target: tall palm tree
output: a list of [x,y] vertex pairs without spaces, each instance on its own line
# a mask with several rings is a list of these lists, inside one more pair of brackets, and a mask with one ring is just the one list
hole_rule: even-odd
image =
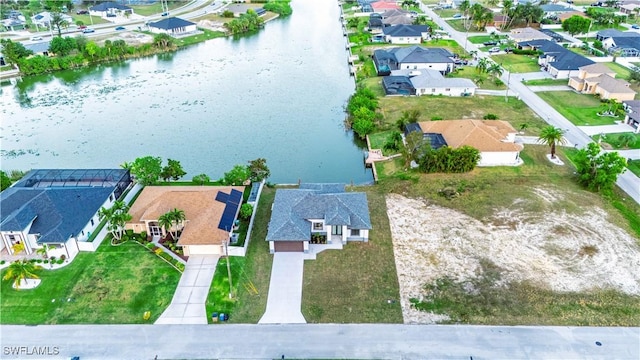
[[127,222],[132,220],[132,216],[128,213],[129,209],[129,206],[121,200],[116,200],[110,208],[102,207],[99,211],[99,217],[101,220],[105,219],[108,223],[107,229],[112,235],[114,240],[120,241],[124,232],[124,228]]
[[169,212],[171,218],[175,224],[176,226],[176,241],[178,237],[178,231],[182,230],[184,226],[184,222],[186,219],[185,212],[182,210],[175,208]]
[[479,59],[476,65],[476,68],[477,72],[482,73],[487,72],[488,69],[490,65],[489,60],[486,58],[482,58],[480,59]]
[[170,212],[161,215],[158,219],[158,224],[161,228],[165,229],[167,233],[171,234],[174,240],[175,240],[175,238],[172,231],[173,223],[173,219]]
[[502,67],[498,64],[497,63],[493,63],[487,68],[486,72],[492,76],[492,77],[497,78],[501,76],[503,72],[503,71]]
[[20,260],[14,262],[10,264],[2,280],[11,280],[18,291],[20,286],[24,279],[24,284],[26,285],[29,279],[36,279],[40,278],[34,273],[38,270],[42,269],[41,267],[31,262],[24,260]]
[[464,28],[468,31],[469,29],[468,16],[471,6],[470,1],[468,0],[463,0],[458,6],[459,11],[462,13],[463,17],[463,24]]
[[538,140],[539,143],[545,144],[550,146],[551,150],[551,158],[554,159],[556,158],[555,153],[556,155],[556,144],[560,144],[565,142],[563,135],[564,135],[564,131],[562,129],[549,125],[541,130]]
[[634,145],[636,141],[636,136],[632,133],[624,133],[618,136],[618,140],[620,144],[621,147],[630,148],[628,147]]

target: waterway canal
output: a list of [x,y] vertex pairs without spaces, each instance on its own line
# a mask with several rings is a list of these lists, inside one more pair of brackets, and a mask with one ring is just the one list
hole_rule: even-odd
[[371,172],[363,167],[363,149],[354,142],[352,134],[344,129],[344,105],[354,89],[353,79],[349,78],[345,42],[339,22],[339,9],[336,1],[292,0],[294,12],[290,18],[271,21],[261,33],[238,39],[216,39],[175,52],[126,62],[21,79],[15,84],[2,86],[0,100],[0,135],[2,155],[2,169],[114,167],[140,156],[151,155],[180,160],[188,173],[187,178],[203,172],[216,179],[234,166],[258,157],[265,157],[272,173],[270,181],[281,183],[302,181],[363,183],[372,181]]

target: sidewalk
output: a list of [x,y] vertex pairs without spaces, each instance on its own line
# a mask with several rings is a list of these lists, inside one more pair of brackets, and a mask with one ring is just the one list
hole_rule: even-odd
[[618,124],[614,125],[590,126],[578,126],[579,129],[589,136],[597,135],[602,134],[616,133],[629,132],[633,132],[634,128],[627,124]]

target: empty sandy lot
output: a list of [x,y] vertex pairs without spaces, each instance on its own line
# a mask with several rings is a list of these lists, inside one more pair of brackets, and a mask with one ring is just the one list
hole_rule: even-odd
[[[405,323],[433,323],[447,316],[426,313],[410,308],[409,298],[423,298],[423,286],[445,276],[462,281],[475,277],[481,259],[485,258],[490,260],[502,269],[502,279],[506,282],[525,280],[556,291],[580,291],[595,288],[613,288],[629,294],[640,295],[640,250],[635,239],[625,231],[607,221],[607,214],[600,208],[587,209],[580,215],[555,212],[527,214],[507,209],[498,209],[493,217],[482,222],[454,210],[428,204],[424,201],[391,194],[386,198],[400,287],[402,308]],[[532,189],[536,194],[549,202],[557,201],[557,195],[547,189]]]

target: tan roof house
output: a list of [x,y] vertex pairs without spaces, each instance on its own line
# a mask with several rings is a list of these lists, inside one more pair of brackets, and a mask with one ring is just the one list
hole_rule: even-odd
[[579,11],[569,11],[571,12],[566,12],[558,14],[557,16],[559,21],[562,22],[574,16],[578,16],[586,18],[590,18],[583,12]]
[[519,28],[510,30],[509,38],[515,42],[519,42],[537,40],[552,40],[551,36],[547,35],[540,31],[527,26],[526,28]]
[[579,72],[577,77],[570,77],[568,85],[575,90],[585,94],[597,94],[603,99],[614,99],[618,101],[631,100],[635,98],[636,92],[629,87],[629,83],[620,79],[615,79],[616,73],[603,64],[597,63],[579,67]]
[[224,254],[224,245],[231,237],[242,200],[243,186],[146,186],[141,192],[129,212],[133,219],[126,225],[126,229],[133,229],[135,233],[145,231],[150,235],[154,237],[164,236],[167,232],[157,224],[160,216],[176,208],[184,211],[186,219],[181,235],[177,244],[183,248],[185,256],[200,254]]
[[450,120],[422,122],[418,123],[421,130],[426,137],[432,134],[440,134],[443,138],[447,145],[453,148],[457,148],[465,145],[473,147],[480,151],[481,158],[477,166],[513,166],[522,164],[519,154],[524,147],[520,144],[515,143],[516,130],[506,121],[494,120],[474,120],[466,119],[464,120]]

